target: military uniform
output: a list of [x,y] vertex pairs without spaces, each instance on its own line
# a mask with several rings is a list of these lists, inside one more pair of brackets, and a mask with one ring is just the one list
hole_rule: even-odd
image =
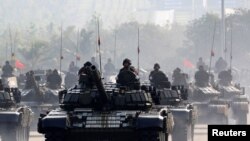
[[218,73],[219,73],[227,68],[227,62],[221,57],[216,61],[215,66],[215,70],[216,68],[215,72]]
[[231,71],[229,70],[227,71],[221,71],[218,76],[219,80],[220,78],[220,83],[224,85],[227,85],[231,83],[232,79]]
[[160,66],[157,62],[154,66],[154,70],[150,72],[149,79],[151,83],[151,85],[155,86],[153,87],[162,88],[170,88],[170,84],[171,85],[169,81],[167,76],[160,70],[159,71],[160,67]]
[[9,61],[6,61],[5,65],[3,66],[2,71],[3,72],[2,77],[9,77],[13,75],[12,72],[13,74],[14,69],[13,68],[9,63]]
[[183,73],[180,72],[182,71],[178,68],[174,70],[172,77],[173,81],[172,85],[176,86],[179,85],[187,86],[188,85],[187,80],[187,76],[188,78],[187,74]]
[[125,59],[123,62],[123,65],[124,67],[120,69],[119,73],[117,77],[117,83],[120,85],[130,87],[134,87],[133,85],[137,83],[139,83],[139,79],[137,77],[139,76],[137,76],[138,74],[133,66],[131,66],[131,61],[129,59]]
[[204,69],[201,65],[198,72],[197,70],[196,74],[195,72],[195,77],[196,85],[202,87],[207,86],[209,82],[209,75]]
[[62,79],[60,75],[58,74],[57,70],[55,70],[52,72],[53,73],[48,76],[48,80],[49,84],[48,82],[48,87],[53,88],[54,89],[55,87],[55,89],[61,87]]

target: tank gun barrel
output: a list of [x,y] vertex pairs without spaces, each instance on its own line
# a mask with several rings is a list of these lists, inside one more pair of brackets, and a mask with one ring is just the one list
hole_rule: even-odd
[[108,96],[103,85],[101,76],[100,75],[98,71],[95,66],[91,66],[92,73],[91,74],[93,78],[94,82],[95,83],[97,88],[100,95],[101,100],[102,104],[106,104],[108,101]]

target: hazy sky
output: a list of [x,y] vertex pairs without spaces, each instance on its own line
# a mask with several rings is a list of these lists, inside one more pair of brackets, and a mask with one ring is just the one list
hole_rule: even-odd
[[[93,17],[94,15],[99,16],[102,21],[105,28],[111,28],[127,21],[137,21],[141,23],[146,23],[148,22],[156,24],[164,24],[168,21],[171,22],[175,21],[180,22],[186,22],[198,16],[200,16],[206,11],[205,6],[209,12],[216,10],[218,11],[220,7],[220,3],[216,0],[209,0],[205,5],[206,0],[0,0],[0,25],[3,26],[10,24],[13,25],[26,25],[30,23],[30,22],[42,24],[47,24],[51,22],[60,24],[62,22],[66,25],[75,25],[80,27],[84,27]],[[246,0],[225,0],[225,4],[226,8],[230,7],[236,8],[242,6],[247,7],[250,2]]]

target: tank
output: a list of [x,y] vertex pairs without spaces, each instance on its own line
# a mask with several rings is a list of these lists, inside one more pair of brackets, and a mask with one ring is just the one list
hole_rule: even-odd
[[47,86],[46,81],[46,70],[35,70],[33,76],[34,74],[35,81],[33,85],[29,87],[23,88],[21,92],[21,103],[26,105],[30,107],[34,113],[34,119],[31,125],[31,130],[37,130],[37,120],[39,117],[40,113],[45,111],[59,107],[58,96],[58,92],[61,90],[63,90],[63,88],[51,88]]
[[194,107],[197,111],[197,118],[196,123],[201,124],[228,124],[229,120],[229,106],[230,106],[228,102],[218,98],[221,96],[221,92],[216,89],[211,85],[209,83],[209,85],[201,87],[196,85],[191,85],[191,86],[190,102],[192,102]]
[[156,106],[166,107],[166,108],[170,109],[171,113],[173,114],[174,122],[174,126],[173,131],[171,137],[172,137],[172,141],[193,141],[194,133],[194,128],[196,116],[196,111],[191,103],[188,102],[188,88],[185,88],[184,85],[180,86],[171,86],[171,83],[167,80],[164,81],[161,76],[162,76],[162,73],[156,73],[155,72],[154,77],[156,81],[155,84],[151,85],[150,92],[152,96],[154,102]]
[[0,98],[0,133],[1,141],[28,141],[29,139],[29,135],[30,125],[33,118],[33,114],[31,109],[24,105],[20,105],[20,92],[18,88],[17,87],[17,82],[16,77],[9,77],[1,79]]
[[245,88],[240,86],[241,85],[235,85],[231,83],[227,85],[223,85],[219,83],[219,86],[218,84],[219,89],[222,94],[219,98],[228,102],[229,104],[230,102],[230,118],[232,119],[233,123],[230,124],[247,124],[247,115],[249,111],[249,101],[247,96],[245,93]]
[[[61,140],[65,141],[72,140],[76,141],[80,140],[97,141],[125,141],[129,140],[134,141],[153,141],[157,140],[162,141],[167,141],[173,127],[173,118],[171,113],[167,107],[154,107],[151,94],[143,90],[128,90],[112,85],[103,85],[101,78],[97,70],[92,66],[85,75],[81,75],[80,79],[80,83],[73,87],[62,91],[59,94],[60,108],[46,112],[48,113],[41,114],[38,123],[38,132],[45,135],[46,140]],[[89,82],[84,80],[93,80]]]

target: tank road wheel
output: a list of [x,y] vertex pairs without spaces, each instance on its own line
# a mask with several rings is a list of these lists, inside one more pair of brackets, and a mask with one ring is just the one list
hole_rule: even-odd
[[193,135],[194,131],[193,131],[194,129],[192,124],[187,121],[185,121],[182,119],[178,119],[177,121],[176,119],[174,126],[172,134],[172,141],[193,141]]
[[63,132],[58,131],[55,131],[51,132],[47,132],[45,135],[45,141],[65,141],[64,135]]
[[165,133],[160,131],[154,131],[151,130],[147,131],[143,131],[139,133],[139,137],[138,141],[168,141],[168,134]]
[[29,128],[27,127],[23,127],[19,126],[15,128],[9,129],[5,132],[4,136],[2,136],[2,141],[28,141],[29,139]]

